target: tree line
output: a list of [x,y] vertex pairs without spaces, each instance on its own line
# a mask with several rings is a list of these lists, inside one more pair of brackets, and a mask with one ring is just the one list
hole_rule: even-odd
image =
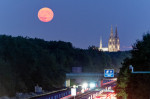
[[131,69],[130,71],[129,67],[131,64],[134,68],[134,71],[137,72],[144,72],[148,71],[150,72],[150,34],[148,33],[143,35],[143,39],[141,40],[137,40],[135,44],[133,45],[133,49],[131,51],[131,56],[130,58],[126,58],[123,63],[121,68],[120,71],[117,83],[116,91],[118,99],[150,99],[150,73],[135,73],[131,73]]
[[111,52],[113,53],[99,51],[91,48],[85,49],[75,48],[70,42],[56,41],[45,41],[42,39],[37,38],[21,37],[22,36],[15,37],[4,35],[0,35],[0,87],[1,93],[0,91],[0,96],[7,95],[11,96],[15,95],[16,92],[33,92],[34,90],[34,86],[38,84],[40,86],[45,90],[52,90],[63,87],[64,85],[65,78],[65,74],[71,72],[72,67],[80,66],[83,68],[83,72],[103,72],[105,68],[112,68],[116,70],[117,70],[121,67],[121,63],[125,57],[130,57],[130,51],[118,52]]

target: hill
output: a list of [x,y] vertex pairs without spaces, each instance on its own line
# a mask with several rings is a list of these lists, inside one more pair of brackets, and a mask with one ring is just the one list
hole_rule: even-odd
[[15,95],[16,92],[29,92],[34,91],[34,86],[38,84],[39,85],[45,90],[52,90],[54,89],[63,87],[63,86],[65,79],[65,73],[70,72],[71,72],[71,68],[75,66],[80,66],[83,68],[83,72],[103,72],[105,68],[113,68],[117,70],[121,67],[121,63],[125,57],[130,57],[130,53],[129,51],[123,52],[115,52],[111,53],[107,52],[101,52],[97,50],[90,49],[81,49],[73,47],[71,43],[70,42],[56,41],[45,41],[41,39],[36,38],[20,37],[21,36],[15,37],[3,35],[0,35],[0,87],[1,91],[0,96],[7,95],[11,96]]

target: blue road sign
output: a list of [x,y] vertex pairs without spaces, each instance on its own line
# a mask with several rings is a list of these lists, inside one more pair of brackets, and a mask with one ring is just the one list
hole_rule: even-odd
[[104,72],[104,77],[114,77],[114,69],[105,69]]

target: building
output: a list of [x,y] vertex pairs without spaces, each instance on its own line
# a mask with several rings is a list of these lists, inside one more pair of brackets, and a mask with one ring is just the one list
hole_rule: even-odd
[[102,45],[102,39],[100,39],[100,45],[99,49],[100,51],[104,51],[115,52],[120,51],[120,43],[118,35],[117,27],[116,26],[115,35],[113,35],[113,30],[111,25],[111,30],[110,37],[108,43],[108,48],[106,47],[103,48]]
[[120,51],[120,43],[118,35],[117,26],[116,28],[114,37],[113,34],[113,30],[111,25],[111,30],[110,37],[108,43],[108,51],[111,52],[115,52]]
[[102,47],[102,38],[100,38],[100,44],[99,51],[108,51],[108,47]]

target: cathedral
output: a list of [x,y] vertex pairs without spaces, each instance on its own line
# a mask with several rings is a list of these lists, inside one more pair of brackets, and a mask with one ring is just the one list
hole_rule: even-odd
[[99,49],[100,51],[104,51],[115,52],[120,51],[120,43],[117,30],[117,28],[116,26],[115,35],[113,35],[113,30],[111,25],[111,30],[110,37],[108,43],[108,47],[104,47],[103,49],[102,44],[102,39],[100,39],[100,45]]

